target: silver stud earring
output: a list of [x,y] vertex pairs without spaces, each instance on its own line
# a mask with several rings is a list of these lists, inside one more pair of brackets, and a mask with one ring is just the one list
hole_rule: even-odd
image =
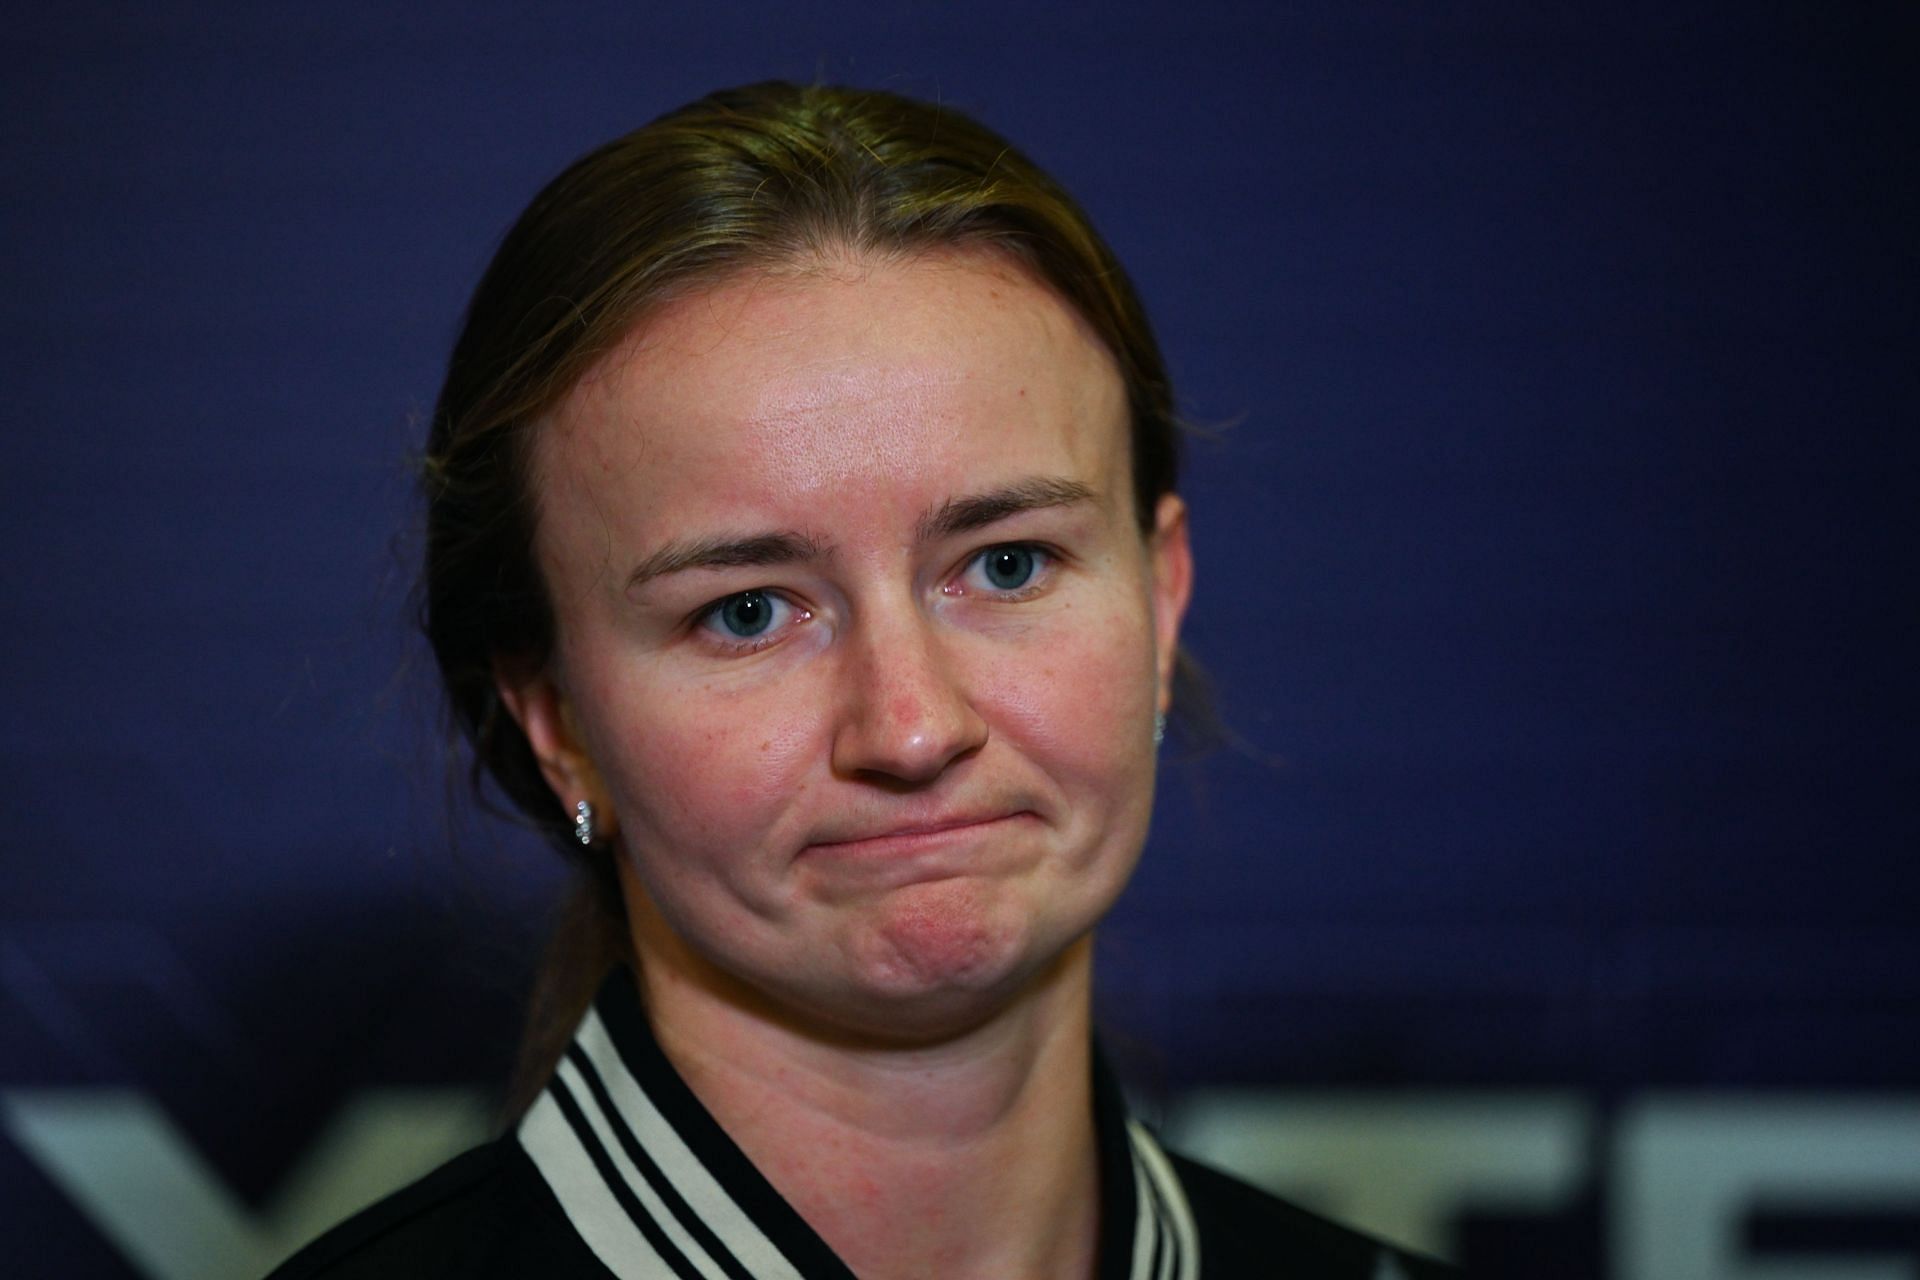
[[1153,742],[1157,748],[1165,739],[1166,724],[1166,716],[1164,712],[1156,712],[1153,728]]
[[574,815],[573,836],[581,846],[591,846],[595,837],[593,808],[590,802],[582,799],[574,805]]

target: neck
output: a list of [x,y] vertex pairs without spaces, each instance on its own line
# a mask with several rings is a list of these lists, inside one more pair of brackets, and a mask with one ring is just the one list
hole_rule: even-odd
[[1090,1081],[1090,939],[1081,939],[1007,1009],[987,1022],[947,1039],[906,1045],[853,1044],[765,1018],[694,986],[666,981],[641,964],[641,983],[651,1022],[663,1050],[714,1117],[781,1194],[863,1280],[934,1276],[956,1280],[1014,1275],[1085,1280],[1094,1274],[1099,1204],[1098,1167]]

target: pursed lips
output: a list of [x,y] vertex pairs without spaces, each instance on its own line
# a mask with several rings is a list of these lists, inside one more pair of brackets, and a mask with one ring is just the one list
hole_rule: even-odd
[[857,828],[850,831],[835,829],[824,832],[821,838],[810,841],[806,848],[807,853],[883,854],[890,851],[908,852],[920,846],[935,846],[985,828],[1034,816],[1029,810],[1007,809],[983,813],[956,815],[920,822]]

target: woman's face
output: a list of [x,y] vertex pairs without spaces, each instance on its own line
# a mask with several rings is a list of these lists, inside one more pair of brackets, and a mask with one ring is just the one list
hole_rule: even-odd
[[1153,715],[1163,706],[1190,575],[1183,506],[1165,497],[1144,540],[1133,509],[1124,386],[1106,349],[1065,304],[1000,257],[944,253],[904,261],[849,259],[780,274],[744,276],[664,305],[561,404],[536,445],[537,550],[557,618],[557,654],[547,671],[504,688],[564,805],[586,797],[618,845],[647,986],[741,991],[786,1017],[863,1035],[925,1037],[991,1017],[1088,932],[1123,888],[1145,839],[1154,777]]

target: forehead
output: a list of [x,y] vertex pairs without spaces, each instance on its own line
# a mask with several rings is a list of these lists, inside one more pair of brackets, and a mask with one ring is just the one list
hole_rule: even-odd
[[1016,265],[997,255],[947,253],[896,260],[848,259],[735,277],[661,305],[562,401],[536,446],[543,527],[587,497],[617,533],[680,536],[673,521],[791,517],[789,506],[827,496],[874,505],[889,497],[920,502],[1041,472],[1075,477],[1116,498],[1126,489],[1126,396],[1116,366],[1098,337],[1068,305]]

